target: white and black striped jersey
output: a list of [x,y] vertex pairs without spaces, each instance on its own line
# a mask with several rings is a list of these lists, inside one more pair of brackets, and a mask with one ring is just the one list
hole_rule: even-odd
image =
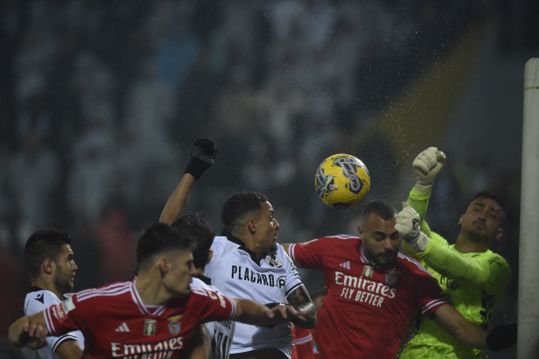
[[[235,322],[231,320],[227,320],[225,321],[216,321],[205,323],[205,325],[211,337],[211,342],[212,346],[211,350],[210,359],[228,359],[235,327]],[[212,291],[220,292],[218,289],[205,281],[207,278],[201,277],[203,278],[194,278],[191,284],[191,288],[205,289]]]
[[[282,246],[278,244],[276,250],[257,262],[239,240],[222,236],[216,236],[211,248],[213,255],[205,270],[205,275],[211,278],[212,284],[228,297],[250,299],[263,304],[278,303],[286,303],[286,297],[294,290],[303,284],[297,271],[292,261],[285,252]],[[269,348],[280,349],[285,355],[290,356],[291,344],[291,331],[287,324],[278,325],[271,328],[256,326],[237,322],[230,354],[246,352],[258,349]]]
[[[61,303],[61,300],[56,295],[56,294],[48,290],[34,288],[34,291],[27,293],[24,304],[24,311],[25,315],[32,315],[41,311],[53,305]],[[61,336],[50,336],[46,337],[47,345],[42,348],[38,349],[39,356],[44,359],[48,359],[57,358],[56,351],[60,345],[66,341],[71,340],[75,340],[82,351],[84,347],[84,337],[80,331],[73,331]]]

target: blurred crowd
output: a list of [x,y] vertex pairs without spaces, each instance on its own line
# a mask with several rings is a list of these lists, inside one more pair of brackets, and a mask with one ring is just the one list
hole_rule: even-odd
[[[221,149],[215,165],[191,197],[190,208],[204,211],[219,232],[219,206],[230,192],[253,188],[269,195],[281,224],[280,237],[289,243],[349,227],[350,217],[322,207],[311,189],[315,167],[326,155],[343,150],[358,154],[371,170],[374,196],[383,196],[387,186],[402,187],[397,175],[382,187],[389,166],[379,161],[393,159],[390,147],[382,143],[343,143],[342,136],[360,131],[410,82],[448,50],[472,24],[490,15],[486,5],[461,0],[448,3],[416,1],[399,2],[374,0],[180,1],[37,1],[22,0],[4,2],[1,6],[3,49],[1,119],[0,160],[0,243],[5,307],[19,311],[27,281],[22,270],[21,249],[31,231],[52,225],[72,232],[79,270],[77,288],[128,278],[133,270],[133,251],[138,229],[158,219],[161,207],[183,171],[193,138],[212,137]],[[429,218],[432,225],[450,238],[457,232],[456,220],[466,198],[476,190],[491,188],[507,199],[510,241],[498,249],[508,256],[516,255],[515,244],[518,237],[519,179],[510,174],[496,173],[495,162],[470,156],[449,164],[436,187]]]

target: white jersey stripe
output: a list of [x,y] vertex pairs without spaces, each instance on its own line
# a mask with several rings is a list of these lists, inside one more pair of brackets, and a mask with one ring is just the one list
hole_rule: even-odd
[[309,342],[312,341],[313,338],[311,334],[309,334],[305,336],[300,338],[295,339],[294,342],[295,345],[301,345]]
[[78,293],[77,296],[78,302],[92,297],[99,296],[111,296],[120,294],[124,293],[130,289],[130,282],[126,282],[119,285],[112,286],[95,289],[97,288],[85,290]]
[[304,283],[298,283],[297,285],[289,289],[285,294],[285,298],[288,297],[290,293],[291,293],[298,288],[304,285],[302,284]]
[[427,303],[426,305],[422,307],[422,314],[424,314],[435,306],[440,304],[444,304],[446,303],[444,300],[436,299]]

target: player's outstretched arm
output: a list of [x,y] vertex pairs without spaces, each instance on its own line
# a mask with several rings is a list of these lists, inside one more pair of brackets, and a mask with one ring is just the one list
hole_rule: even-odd
[[11,324],[8,330],[8,339],[11,344],[17,347],[22,347],[24,346],[31,349],[37,349],[42,347],[46,344],[45,337],[49,334],[46,328],[43,312],[39,312],[31,316],[25,316],[20,318]]
[[468,321],[452,306],[448,304],[444,304],[437,309],[435,313],[435,320],[458,340],[457,341],[464,345],[475,348],[480,348],[478,349],[486,348],[486,340],[488,332],[480,327]]
[[306,320],[304,311],[297,310],[291,305],[280,304],[270,308],[256,302],[246,299],[238,299],[236,302],[236,316],[232,319],[242,322],[259,326],[272,326],[290,321],[294,322],[302,320]]
[[69,340],[65,341],[57,348],[55,352],[58,358],[63,359],[78,359],[82,358],[83,351],[82,353],[82,351],[75,340]]
[[195,140],[192,147],[190,160],[186,167],[185,172],[177,186],[167,200],[160,216],[159,221],[163,223],[171,224],[180,217],[187,202],[189,192],[197,179],[208,169],[213,165],[217,152],[214,143],[210,139],[202,138]]
[[206,359],[210,358],[211,350],[211,341],[210,336],[207,329],[205,325],[199,325],[194,331],[193,340],[190,346],[187,350],[188,351],[186,356],[190,359]]
[[298,327],[305,328],[314,328],[316,321],[316,309],[308,292],[304,285],[300,285],[300,286],[292,291],[287,297],[288,303],[292,305],[297,309],[304,313],[305,320],[297,320],[292,322]]
[[476,325],[468,321],[458,313],[454,307],[448,304],[439,307],[435,313],[436,321],[454,336],[459,342],[467,346],[475,348],[486,348],[493,351],[499,351],[504,350],[516,344],[517,338],[517,327],[516,323],[498,325],[488,332]]

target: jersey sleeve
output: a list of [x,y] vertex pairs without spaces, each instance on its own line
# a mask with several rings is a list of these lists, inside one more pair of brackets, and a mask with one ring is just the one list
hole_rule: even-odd
[[77,317],[81,309],[76,303],[76,295],[74,295],[60,303],[48,307],[44,312],[45,323],[48,331],[53,335],[60,335],[72,331],[81,329],[77,324]]
[[[31,296],[27,302],[24,309],[25,315],[29,316],[39,312],[41,312],[54,305],[61,303],[58,298],[49,293],[45,291],[38,292],[29,294]],[[58,336],[50,336],[46,337],[47,344],[54,353],[61,344],[67,341],[77,341],[76,333],[70,332],[66,332],[68,333]]]
[[234,318],[236,311],[236,303],[234,299],[229,298],[214,290],[208,288],[192,287],[192,291],[193,299],[196,303],[196,307],[200,314],[200,322],[219,321],[226,320]]
[[278,251],[283,262],[283,266],[286,272],[285,277],[286,275],[285,285],[284,290],[285,288],[285,297],[289,297],[287,296],[303,284],[300,276],[298,272],[296,267],[290,257],[287,255],[281,246]]
[[430,241],[426,249],[421,254],[421,258],[431,267],[440,273],[446,276],[454,279],[466,285],[479,287],[484,289],[489,293],[496,294],[502,291],[508,283],[511,273],[510,268],[506,260],[499,255],[490,251],[473,256],[466,255],[452,250],[438,242]]
[[296,243],[290,244],[288,249],[288,253],[292,259],[299,267],[308,268],[320,268],[322,265],[322,261],[324,249],[327,244],[327,240],[323,238],[318,238],[307,242],[301,243]]
[[418,279],[417,287],[418,287],[417,293],[420,306],[422,314],[428,313],[429,314],[434,313],[438,308],[444,304],[447,304],[447,301],[443,294],[442,290],[436,280],[424,269],[418,267],[419,274]]

